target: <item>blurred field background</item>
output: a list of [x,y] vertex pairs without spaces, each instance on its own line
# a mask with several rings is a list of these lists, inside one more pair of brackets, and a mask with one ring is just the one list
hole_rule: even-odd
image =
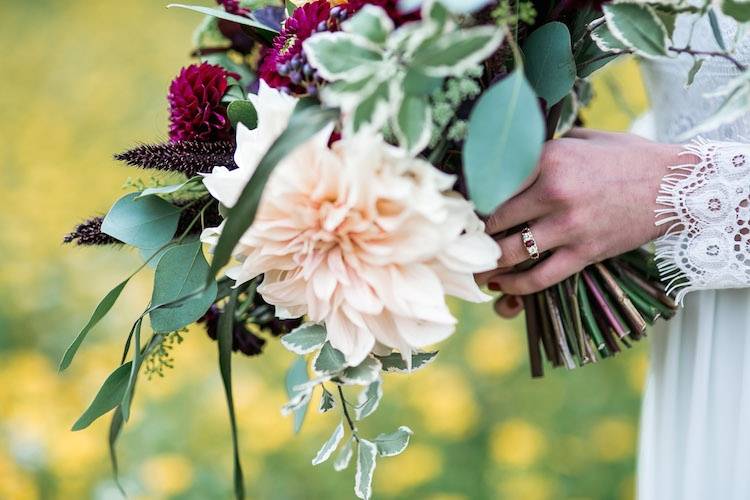
[[[136,267],[139,256],[123,251],[62,247],[60,238],[83,217],[105,212],[122,191],[125,180],[140,173],[115,164],[110,156],[141,141],[150,142],[166,138],[166,89],[172,76],[188,61],[191,31],[200,19],[192,13],[166,10],[161,0],[103,1],[0,0],[2,58],[0,141],[0,315],[0,500],[121,498],[111,479],[106,444],[107,418],[85,431],[73,433],[68,430],[120,358],[121,344],[134,317],[141,311],[150,292],[148,272],[131,282],[116,309],[91,335],[68,373],[60,376],[55,368],[62,353],[102,295]],[[416,432],[410,448],[403,456],[381,460],[375,473],[376,498],[444,500],[487,499],[530,500],[632,499],[638,409],[647,359],[646,344],[604,364],[573,372],[558,371],[539,381],[529,379],[522,323],[496,320],[487,307],[455,303],[462,324],[431,367],[413,376],[387,376],[385,401],[379,412],[361,427],[369,435],[407,424]],[[119,443],[122,482],[133,499],[188,499],[231,498],[231,441],[217,365],[216,347],[199,328],[192,330],[174,351],[175,367],[160,378],[140,381],[133,417]],[[280,345],[273,343],[261,359],[235,358],[235,387],[247,483],[251,499],[353,499],[353,472],[335,473],[328,464],[315,471],[309,461],[337,423],[338,415],[311,412],[300,437],[292,436],[291,423],[278,412],[284,401],[283,374],[291,358]],[[622,131],[646,105],[636,66],[631,61],[610,69],[596,79],[597,98],[585,118],[590,126]]]

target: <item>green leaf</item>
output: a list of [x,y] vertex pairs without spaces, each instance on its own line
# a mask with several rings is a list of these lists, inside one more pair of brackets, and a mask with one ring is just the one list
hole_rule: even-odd
[[299,327],[288,334],[284,335],[281,339],[282,344],[289,350],[299,355],[305,355],[317,350],[325,343],[327,334],[324,326],[312,323],[308,323]]
[[71,430],[76,431],[84,429],[100,417],[113,409],[119,405],[124,395],[131,369],[132,361],[121,365],[110,374],[101,387],[93,400],[89,406],[74,424]]
[[285,2],[286,8],[286,12],[288,17],[291,17],[297,7],[295,3],[291,0],[286,0]]
[[341,441],[344,435],[344,427],[343,422],[340,422],[329,439],[325,442],[312,461],[312,465],[318,465],[327,461],[337,448]]
[[394,23],[387,14],[381,7],[366,4],[352,18],[343,23],[342,27],[344,31],[366,37],[370,41],[378,45],[384,44],[389,34],[394,28]]
[[455,76],[461,76],[468,70],[486,59],[498,49],[503,40],[503,32],[496,26],[481,26],[472,28],[467,28],[443,34],[420,48],[416,53],[410,66],[418,68],[427,75],[438,77]]
[[357,420],[362,420],[374,413],[378,407],[383,395],[382,382],[381,380],[376,380],[359,394],[357,407],[355,407],[355,416]]
[[209,281],[220,271],[229,260],[233,250],[240,238],[251,225],[255,217],[260,200],[266,184],[271,174],[278,163],[296,148],[307,141],[338,117],[338,111],[311,106],[303,100],[297,104],[286,129],[273,144],[260,162],[248,184],[244,187],[237,202],[228,212],[223,230],[215,249],[209,275]]
[[545,134],[545,123],[535,94],[521,72],[515,69],[510,75],[487,90],[478,101],[470,116],[467,136],[464,146],[464,169],[471,198],[479,212],[486,214],[492,213],[496,207],[512,196],[533,172],[540,157]]
[[243,474],[240,458],[240,454],[237,425],[234,406],[231,372],[232,340],[233,335],[234,313],[239,292],[236,288],[231,295],[219,320],[217,340],[219,359],[219,365],[227,403],[231,427],[233,450],[234,474],[234,486],[235,496],[238,500],[242,500],[245,496]]
[[617,51],[611,52],[603,51],[592,41],[590,42],[585,42],[584,48],[579,51],[576,55],[577,72],[579,78],[585,78],[589,76],[598,69],[600,69],[619,57],[621,52]]
[[63,371],[70,365],[79,348],[92,328],[98,324],[106,315],[111,309],[127,284],[132,276],[119,284],[109,292],[107,294],[96,307],[88,322],[78,334],[74,340],[66,350],[60,363],[59,370]]
[[332,347],[330,343],[326,342],[316,356],[313,363],[314,370],[318,373],[337,373],[344,369],[346,365],[344,354]]
[[140,338],[142,322],[142,316],[134,324],[131,334],[134,334],[134,354],[126,387],[120,402],[120,408],[123,419],[126,423],[130,414],[130,407],[133,398],[136,380],[144,357],[141,348]]
[[365,500],[371,499],[372,491],[372,482],[374,471],[376,465],[377,447],[374,443],[364,439],[360,439],[358,443],[357,462],[357,468],[355,478],[355,493],[358,498]]
[[305,53],[311,66],[316,69],[322,78],[329,81],[342,80],[351,80],[361,78],[372,73],[372,66],[382,62],[383,54],[380,48],[362,36],[341,32],[332,33],[328,32],[319,33],[305,41],[303,45]]
[[[286,390],[289,398],[295,398],[300,392],[294,388],[308,381],[307,364],[304,358],[300,357],[295,360],[286,374],[285,381]],[[294,410],[294,430],[295,434],[300,431],[305,418],[310,399],[298,408]]]
[[181,210],[157,196],[153,195],[142,197],[137,193],[129,193],[117,201],[103,220],[101,231],[113,237],[118,240],[136,247],[150,249],[157,248],[169,242],[175,234],[178,224]]
[[118,461],[116,451],[116,443],[122,429],[124,421],[122,417],[121,409],[118,406],[113,413],[108,434],[108,444],[110,461],[114,483],[125,498],[127,498],[127,495],[119,480],[119,472]]
[[720,3],[722,12],[728,16],[733,18],[740,23],[750,22],[750,3],[744,0],[722,0]]
[[416,68],[410,68],[407,72],[403,83],[404,85],[404,91],[407,95],[412,94],[412,95],[429,96],[442,87],[444,78],[440,77],[435,77],[426,75]]
[[[154,286],[151,303],[159,304],[176,300],[197,289],[204,285],[208,276],[209,266],[204,256],[201,243],[197,241],[169,249],[160,259],[156,269],[154,280]],[[164,333],[178,330],[196,321],[204,315],[216,298],[217,292],[217,286],[213,279],[211,283],[201,295],[186,301],[177,306],[159,308],[150,312],[151,326],[155,332]]]
[[361,100],[356,108],[350,121],[352,132],[356,133],[364,126],[369,124],[374,129],[380,129],[387,122],[389,115],[389,110],[392,103],[391,88],[391,82],[387,81],[382,81],[365,97]]
[[401,454],[408,446],[411,435],[413,435],[413,431],[409,428],[405,426],[400,426],[396,432],[389,434],[380,434],[374,439],[379,455],[383,457],[391,457]]
[[598,48],[605,52],[620,52],[625,51],[629,48],[613,35],[606,23],[605,23],[593,30],[591,34],[592,39],[596,44]]
[[322,394],[320,402],[319,411],[321,413],[326,413],[335,407],[335,400],[332,394],[324,387],[322,387]]
[[346,367],[339,377],[345,384],[361,385],[364,386],[372,383],[377,380],[380,374],[382,366],[381,362],[376,358],[368,356],[362,363],[355,367]]
[[653,58],[667,55],[668,35],[666,28],[651,6],[645,4],[628,2],[604,4],[603,9],[607,25],[614,36],[629,48],[642,57]]
[[432,117],[431,110],[428,99],[421,96],[411,95],[407,94],[403,99],[396,118],[394,131],[399,143],[410,155],[414,156],[421,152],[429,144],[432,133]]
[[198,186],[202,186],[202,176],[195,176],[182,183],[171,185],[158,187],[146,188],[135,198],[136,200],[151,195],[159,195],[174,194],[179,192],[188,187]]
[[723,51],[727,52],[726,46],[718,21],[715,10],[711,7],[708,11],[708,16],[712,32],[717,44],[721,49]]
[[[382,371],[386,372],[409,373],[410,371],[408,365],[403,359],[400,353],[395,352],[385,356],[379,356],[378,358],[382,365]],[[435,359],[439,352],[428,352],[426,353],[418,353],[412,355],[411,364],[411,372],[416,371],[428,365]]]
[[557,22],[551,22],[542,26],[531,33],[523,44],[523,49],[527,79],[539,97],[543,98],[549,107],[553,106],[565,97],[572,89],[576,76],[576,65],[573,57],[570,34],[567,27],[563,23]]
[[257,112],[251,101],[243,100],[235,100],[228,105],[227,112],[228,116],[233,127],[236,129],[238,124],[241,123],[246,127],[251,130],[256,128],[258,119]]
[[223,10],[219,9],[201,6],[178,4],[168,4],[167,8],[180,8],[190,10],[221,19],[234,22],[246,26],[254,28],[262,32],[277,34],[278,32],[270,27],[251,18],[246,17],[229,13]]
[[694,61],[692,66],[688,73],[686,87],[688,87],[692,85],[694,81],[695,77],[702,67],[702,66],[705,61],[704,59],[696,58]]
[[570,131],[574,124],[578,116],[579,108],[579,103],[577,98],[575,92],[572,92],[563,99],[561,109],[560,118],[556,130],[556,135],[563,135]]
[[348,466],[350,462],[353,455],[353,445],[354,439],[352,435],[345,443],[341,448],[334,461],[333,466],[335,471],[339,472],[345,470]]

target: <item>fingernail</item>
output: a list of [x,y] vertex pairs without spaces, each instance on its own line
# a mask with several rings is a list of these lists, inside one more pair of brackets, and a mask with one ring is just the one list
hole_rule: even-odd
[[488,285],[489,290],[498,292],[501,291],[500,285],[496,282],[490,282]]

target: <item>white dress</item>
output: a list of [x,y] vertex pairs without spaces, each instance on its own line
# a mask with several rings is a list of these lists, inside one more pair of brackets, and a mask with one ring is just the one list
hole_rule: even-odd
[[[637,487],[638,500],[750,500],[750,287],[750,125],[750,115],[695,140],[690,147],[702,160],[665,178],[659,200],[665,209],[658,217],[667,223],[681,222],[685,225],[657,243],[663,273],[676,280],[686,308],[666,326],[651,334],[652,356],[642,411]],[[685,88],[686,75],[693,62],[687,55],[669,63],[643,63],[644,75],[651,96],[654,139],[671,143],[709,116],[721,100],[703,97],[739,74],[731,63],[717,59],[707,60],[691,87]],[[692,45],[694,49],[717,50],[707,19],[702,19],[696,26]],[[674,44],[684,47],[691,18],[679,18]],[[750,40],[745,35],[737,45],[737,57],[744,63],[750,62]],[[736,26],[728,19],[721,19],[721,31],[727,43],[734,43]]]

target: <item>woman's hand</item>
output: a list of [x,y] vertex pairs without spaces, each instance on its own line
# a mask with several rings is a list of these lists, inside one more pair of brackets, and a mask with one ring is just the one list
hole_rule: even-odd
[[[477,276],[480,283],[512,295],[524,295],[540,291],[561,281],[591,264],[636,248],[661,236],[666,229],[655,225],[654,214],[659,187],[670,166],[680,164],[681,146],[656,143],[631,134],[609,133],[585,129],[575,129],[566,137],[546,143],[537,171],[526,189],[503,204],[490,218],[486,230],[495,237],[503,252],[497,270]],[[522,224],[528,224],[542,253],[551,252],[550,256],[528,270],[515,272],[514,267],[530,259],[519,232],[505,233]]]

